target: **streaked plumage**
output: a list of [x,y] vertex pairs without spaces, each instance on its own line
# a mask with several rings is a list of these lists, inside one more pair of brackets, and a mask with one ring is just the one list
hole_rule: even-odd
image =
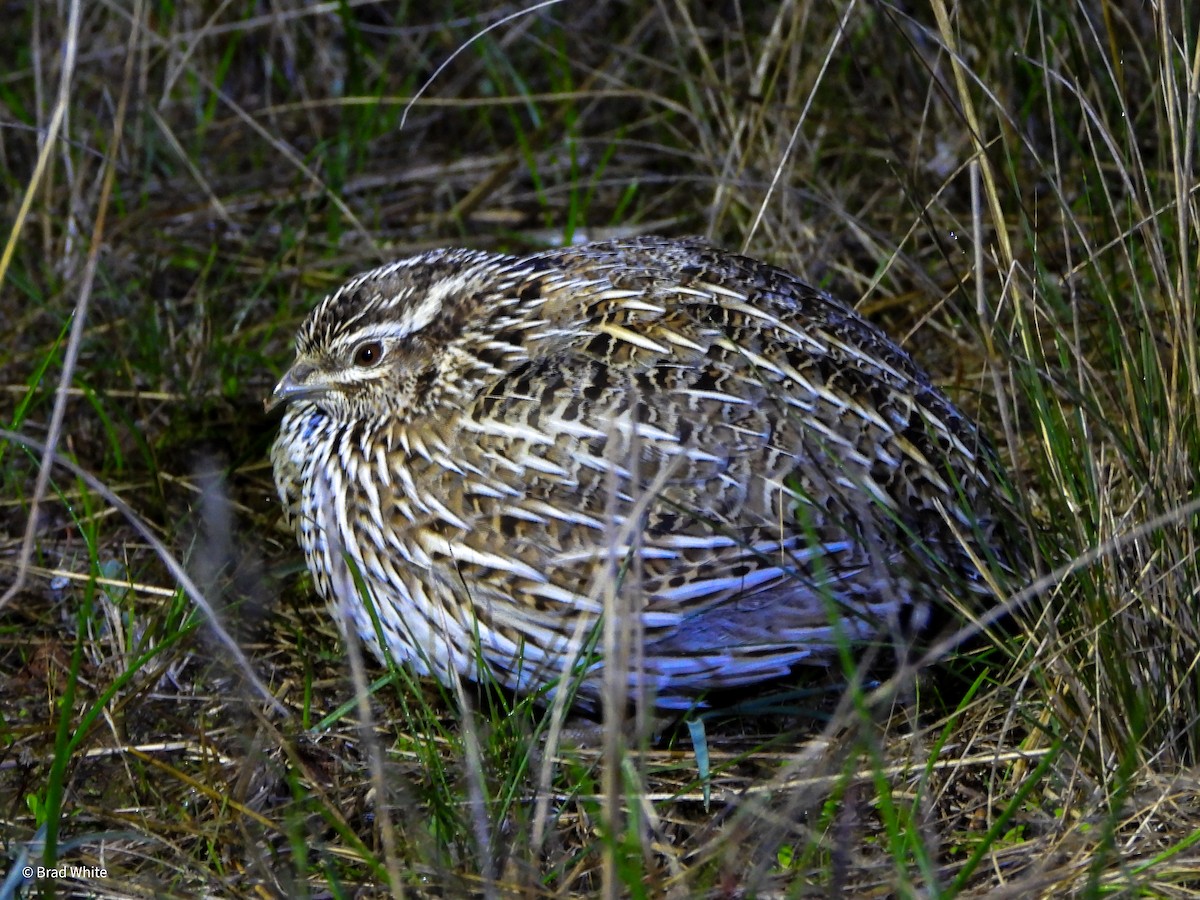
[[[990,592],[975,561],[1007,558],[999,536],[1007,515],[994,456],[975,428],[896,345],[848,307],[770,265],[717,250],[702,242],[645,238],[585,245],[516,257],[466,250],[433,251],[359,275],[320,303],[301,327],[294,364],[274,392],[290,404],[272,455],[279,494],[322,596],[348,601],[357,631],[377,650],[375,631],[345,559],[351,559],[371,593],[390,653],[425,674],[478,678],[485,666],[501,684],[522,692],[542,689],[560,677],[570,642],[592,644],[613,578],[642,638],[626,680],[665,707],[685,707],[706,690],[760,682],[801,663],[835,659],[835,625],[857,642],[920,628],[939,595],[963,600]],[[603,661],[592,656],[578,690],[583,703],[597,698]]]

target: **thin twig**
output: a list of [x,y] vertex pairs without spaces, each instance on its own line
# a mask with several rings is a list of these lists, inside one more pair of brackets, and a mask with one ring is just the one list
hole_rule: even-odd
[[[29,507],[29,516],[18,558],[18,572],[13,583],[0,598],[0,610],[21,590],[25,583],[37,528],[39,507],[48,487],[50,466],[49,459],[61,433],[72,375],[77,361],[91,288],[94,279],[107,203],[112,184],[115,159],[127,103],[133,53],[128,56],[112,141],[104,161],[105,173],[88,261],[63,362],[63,369],[47,435],[46,452],[41,463]],[[70,88],[77,54],[81,4],[75,0],[70,6],[58,95],[42,148],[8,241],[0,258],[0,282],[3,281],[34,196],[44,177],[50,156],[56,148],[58,135],[70,101]]]

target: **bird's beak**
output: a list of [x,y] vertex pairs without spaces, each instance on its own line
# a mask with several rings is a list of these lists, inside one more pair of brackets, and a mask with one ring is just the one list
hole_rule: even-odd
[[273,390],[272,395],[264,400],[264,409],[269,412],[281,404],[299,399],[321,397],[327,392],[328,387],[320,378],[314,378],[317,368],[308,362],[297,361],[285,374]]

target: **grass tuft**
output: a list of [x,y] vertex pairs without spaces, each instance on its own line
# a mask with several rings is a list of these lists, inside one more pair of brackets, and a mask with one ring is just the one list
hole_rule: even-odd
[[[1194,772],[1200,761],[1200,503],[1200,384],[1197,12],[1187,4],[1042,0],[1016,4],[768,3],[532,4],[502,11],[463,1],[435,16],[414,4],[68,3],[61,17],[41,3],[12,5],[0,41],[0,222],[0,311],[9,335],[0,348],[0,586],[18,588],[0,609],[0,853],[16,864],[91,866],[43,885],[69,895],[347,895],[384,884],[394,894],[615,896],[1073,894],[1191,895],[1200,858]],[[468,685],[451,692],[367,660],[353,667],[281,528],[265,456],[277,422],[261,411],[302,315],[347,273],[445,243],[506,250],[647,232],[697,234],[785,265],[849,301],[903,342],[961,407],[995,436],[1027,517],[1034,581],[1015,584],[1006,612],[934,647],[937,664],[878,684],[850,658],[841,678],[814,672],[747,707],[705,716],[703,763],[685,725],[595,735],[558,709]],[[61,460],[36,484],[47,437]],[[9,874],[0,897],[24,890]]]

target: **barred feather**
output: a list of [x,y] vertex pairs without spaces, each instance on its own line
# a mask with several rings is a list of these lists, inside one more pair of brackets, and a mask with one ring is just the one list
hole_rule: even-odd
[[[291,403],[272,454],[280,498],[323,596],[346,604],[364,641],[438,678],[491,676],[516,691],[542,690],[561,678],[570,647],[590,638],[603,614],[604,579],[616,571],[643,633],[644,653],[625,675],[632,692],[648,686],[662,707],[686,707],[707,691],[775,678],[795,664],[831,661],[839,632],[864,642],[894,631],[899,620],[920,625],[941,596],[988,595],[976,559],[1007,565],[1018,557],[1001,536],[1010,517],[995,456],[977,430],[900,348],[849,308],[780,269],[697,242],[645,238],[586,245],[516,257],[461,250],[437,250],[359,275],[318,305],[300,330],[297,360],[274,394]],[[350,576],[346,556],[362,574],[383,624],[386,648],[376,646],[375,629]],[[597,698],[603,659],[590,662],[578,687],[582,703]]]

